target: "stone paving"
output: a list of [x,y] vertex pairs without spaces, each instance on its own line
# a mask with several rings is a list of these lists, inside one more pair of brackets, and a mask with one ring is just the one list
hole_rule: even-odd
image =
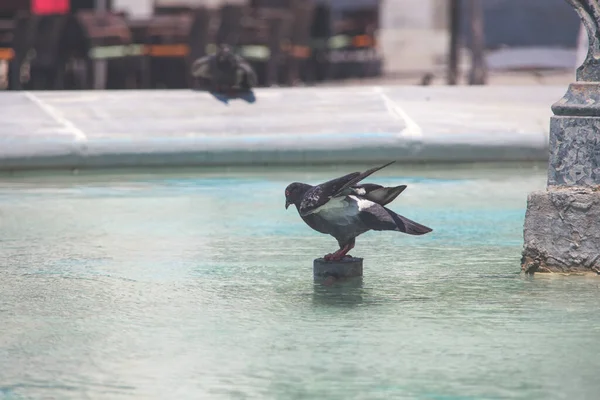
[[363,86],[256,89],[256,103],[250,104],[238,99],[224,105],[209,94],[185,90],[143,91],[11,92],[0,93],[0,107],[4,120],[0,127],[0,168],[149,166],[154,165],[219,165],[269,163],[284,164],[341,162],[346,161],[377,162],[391,158],[403,161],[545,160],[547,156],[548,128],[551,104],[562,97],[566,87],[561,86],[457,86]]

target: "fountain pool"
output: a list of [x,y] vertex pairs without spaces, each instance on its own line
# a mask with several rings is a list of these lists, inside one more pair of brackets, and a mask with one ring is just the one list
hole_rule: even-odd
[[364,257],[364,275],[361,284],[325,286],[312,283],[312,260],[336,248],[335,239],[311,231],[293,209],[284,210],[284,188],[290,181],[318,182],[369,166],[260,169],[212,169],[81,172],[76,175],[0,175],[0,399],[50,398],[71,399],[494,399],[595,399],[600,391],[600,351],[599,280],[594,277],[521,276],[519,264],[527,193],[545,187],[546,165],[394,166],[379,172],[369,180],[384,184],[406,183],[409,187],[389,208],[435,229],[430,235],[415,237],[389,232],[371,232],[360,237],[351,255]]

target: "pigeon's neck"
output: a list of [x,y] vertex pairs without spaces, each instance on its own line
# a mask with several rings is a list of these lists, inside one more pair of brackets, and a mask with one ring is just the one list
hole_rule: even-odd
[[307,191],[312,188],[312,186],[307,184],[300,184],[293,203],[299,211],[299,209],[303,198]]
[[303,184],[301,185],[299,193],[300,191],[302,198],[310,189],[314,186],[312,186],[308,184]]

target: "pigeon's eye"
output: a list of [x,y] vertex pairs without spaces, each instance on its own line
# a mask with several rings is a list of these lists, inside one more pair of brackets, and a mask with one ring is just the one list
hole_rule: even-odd
[[290,193],[287,189],[285,192],[286,197],[287,196],[291,195],[290,194]]

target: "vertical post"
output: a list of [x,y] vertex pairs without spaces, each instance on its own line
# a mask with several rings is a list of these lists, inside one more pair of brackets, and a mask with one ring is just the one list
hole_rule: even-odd
[[[94,62],[94,83],[93,87],[97,90],[101,90],[106,88],[107,70],[107,61],[104,59],[96,59]],[[96,0],[96,4],[95,11],[98,13],[103,14],[107,12],[107,0]]]
[[268,22],[269,26],[269,35],[270,33],[269,44],[270,56],[267,62],[266,71],[265,86],[270,86],[278,83],[278,77],[281,58],[281,45],[286,22],[288,22],[283,15],[279,14],[271,17]]
[[314,6],[313,1],[301,0],[292,2],[293,22],[291,37],[291,46],[286,56],[287,61],[286,76],[286,83],[291,86],[295,85],[300,80],[300,64],[306,61],[307,55],[301,54],[300,49],[305,50],[309,49],[310,33],[310,27],[312,20]]
[[469,77],[469,85],[485,85],[487,78],[487,70],[484,57],[485,39],[484,30],[483,13],[481,0],[468,0],[470,21],[471,39],[471,67]]
[[461,0],[450,0],[449,15],[449,46],[448,67],[447,80],[449,85],[457,85],[458,69],[458,48],[460,32],[460,22]]

